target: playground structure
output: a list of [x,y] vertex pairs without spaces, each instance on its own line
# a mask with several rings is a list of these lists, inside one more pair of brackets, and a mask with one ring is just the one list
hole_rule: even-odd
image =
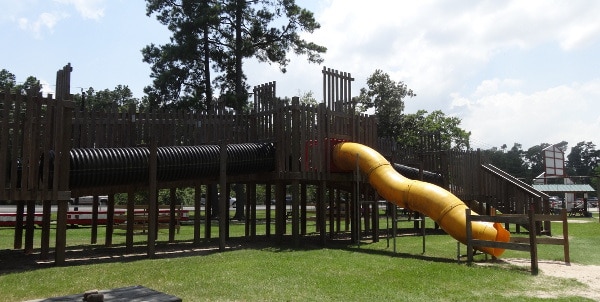
[[[220,209],[227,209],[230,184],[245,184],[247,201],[245,208],[247,237],[256,236],[256,185],[266,185],[265,201],[272,200],[271,187],[275,187],[275,217],[270,217],[271,204],[266,202],[266,235],[280,240],[288,233],[296,245],[307,232],[307,185],[316,185],[316,231],[322,243],[341,230],[340,219],[345,222],[353,241],[358,240],[362,213],[360,200],[379,200],[379,195],[401,206],[424,212],[460,241],[465,239],[460,229],[452,229],[453,223],[444,223],[444,217],[464,218],[466,205],[482,214],[494,208],[502,213],[523,214],[532,206],[536,213],[550,214],[548,197],[485,163],[479,152],[453,152],[437,148],[435,135],[425,136],[425,150],[398,150],[393,141],[377,137],[376,117],[357,113],[351,100],[351,74],[323,68],[323,103],[313,106],[302,104],[294,97],[290,105],[277,99],[275,82],[254,87],[254,109],[249,114],[232,114],[219,106],[212,112],[139,112],[132,106],[126,113],[114,109],[101,112],[88,112],[74,107],[70,93],[71,65],[57,72],[56,96],[0,94],[2,122],[0,130],[0,163],[6,163],[5,173],[0,173],[0,183],[5,185],[0,192],[0,199],[17,203],[14,249],[23,248],[22,236],[25,230],[25,252],[32,250],[36,200],[43,204],[40,256],[49,258],[51,204],[57,205],[54,258],[58,265],[65,261],[68,202],[71,197],[94,195],[108,195],[105,245],[111,246],[115,212],[114,193],[128,193],[126,221],[126,253],[132,249],[135,215],[133,192],[148,191],[147,254],[153,257],[158,223],[157,189],[169,189],[171,193],[169,233],[169,241],[173,241],[176,227],[175,188],[191,187],[195,189],[194,211],[208,217],[218,216],[219,248],[224,249],[228,235],[229,211],[212,212],[212,203],[218,203]],[[374,150],[385,164],[402,163],[413,167],[411,178],[425,179],[427,175],[437,175],[438,186],[408,181],[401,176],[392,184],[388,183],[389,172],[370,182],[372,167],[359,167],[363,173],[345,173],[358,165],[366,150]],[[500,226],[490,228],[482,226],[483,237],[508,241]],[[433,192],[451,204],[432,209],[422,206]],[[97,244],[98,206],[93,201],[91,244]],[[220,193],[218,200],[207,199],[203,210],[200,204],[201,194],[205,190],[208,198],[217,187]],[[340,156],[331,150],[344,148],[344,142],[353,142],[355,151]],[[201,243],[201,220],[194,219],[194,243]],[[204,239],[210,238],[212,225],[210,219],[204,219]],[[550,232],[549,221],[537,225],[541,232]],[[396,183],[409,183],[408,189],[388,189]],[[286,195],[291,195],[291,211],[286,208]],[[408,195],[413,184],[421,193]],[[350,198],[343,200],[338,192],[345,192]],[[447,215],[447,211],[455,208],[459,214]],[[501,251],[483,250],[493,255],[500,255]],[[373,230],[380,228],[373,218]],[[349,211],[337,212],[342,206]],[[291,232],[286,227],[291,220]]]

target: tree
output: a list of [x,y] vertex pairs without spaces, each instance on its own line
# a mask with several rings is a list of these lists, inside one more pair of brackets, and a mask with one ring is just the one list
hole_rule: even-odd
[[0,72],[0,92],[14,93],[18,93],[24,95],[32,91],[37,94],[41,90],[42,86],[40,82],[37,78],[33,76],[29,76],[22,84],[17,84],[16,80],[16,76],[7,70],[3,68]]
[[16,85],[15,89],[21,93],[22,94],[27,94],[31,91],[36,94],[40,92],[42,86],[40,82],[37,78],[33,76],[29,76],[23,84]]
[[579,176],[591,176],[595,168],[599,166],[600,160],[600,151],[595,149],[595,145],[591,142],[586,142],[582,141],[582,142],[577,143],[577,145],[571,148],[571,151],[568,156],[565,164],[568,175]]
[[484,151],[484,155],[486,155],[490,163],[495,166],[517,178],[530,178],[530,172],[529,168],[527,164],[524,160],[524,155],[525,153],[522,149],[522,145],[518,143],[514,143],[513,147],[507,151],[494,148]]
[[430,115],[426,115],[428,111],[420,110],[413,114],[407,114],[402,117],[399,127],[398,140],[404,148],[414,147],[415,148],[422,148],[421,141],[425,134],[434,134],[439,135],[439,145],[441,149],[446,150],[452,149],[459,150],[466,150],[470,148],[469,140],[471,134],[459,127],[461,122],[460,118],[456,117],[448,117],[440,110],[433,111]]
[[299,91],[298,90],[298,94],[300,99],[300,103],[303,104],[307,105],[316,106],[318,105],[318,102],[314,96],[314,95],[313,91],[309,91],[311,90],[307,91],[303,91],[305,92]]
[[154,79],[153,86],[146,87],[145,91],[148,96],[147,103],[151,108],[164,107],[171,107],[200,110],[210,109],[213,102],[213,94],[211,86],[210,64],[210,53],[215,47],[214,41],[218,40],[213,34],[219,23],[220,6],[217,1],[155,0],[147,0],[147,16],[155,14],[158,21],[167,26],[173,33],[169,43],[161,46],[151,44],[142,49],[143,61],[151,64],[151,75]]
[[83,91],[79,94],[74,94],[74,100],[78,107],[79,108],[84,108],[90,111],[105,110],[112,108],[117,108],[120,112],[127,111],[130,105],[139,105],[139,100],[133,97],[133,94],[127,85],[117,85],[114,90],[105,89],[99,91],[95,91],[94,88],[90,87],[84,93]]
[[[156,13],[157,19],[172,31],[171,43],[161,46],[149,45],[143,51],[144,61],[152,64],[153,87],[147,87],[150,103],[163,106],[177,103],[188,98],[194,103],[204,99],[204,105],[194,104],[195,108],[209,108],[212,101],[212,85],[219,87],[221,91],[218,99],[236,110],[242,110],[246,107],[248,87],[243,69],[243,59],[256,58],[259,62],[278,63],[283,73],[289,61],[286,54],[290,51],[300,55],[308,55],[308,62],[322,63],[320,53],[326,52],[326,48],[300,39],[299,32],[303,31],[312,32],[321,26],[314,20],[312,13],[296,5],[294,0],[213,0],[196,1],[180,0],[147,0],[147,12],[149,16]],[[211,84],[211,68],[219,73]]]
[[411,89],[408,89],[406,84],[400,81],[396,82],[391,79],[389,75],[378,69],[367,79],[367,88],[361,88],[359,96],[353,100],[357,103],[359,110],[363,112],[373,108],[378,119],[378,136],[398,138],[401,132],[402,115],[404,110],[404,98],[417,96]]
[[14,89],[16,85],[16,78],[14,74],[5,69],[1,69],[3,70],[0,70],[0,92],[11,93],[9,92],[14,91]]

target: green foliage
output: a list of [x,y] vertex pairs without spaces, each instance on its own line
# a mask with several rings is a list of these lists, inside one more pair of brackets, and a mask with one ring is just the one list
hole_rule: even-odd
[[404,98],[417,96],[412,90],[407,88],[406,84],[400,81],[396,82],[391,79],[389,75],[381,70],[377,69],[372,75],[367,78],[367,88],[361,88],[359,96],[354,99],[360,111],[363,112],[373,108],[378,119],[378,136],[398,138],[402,131],[401,127],[404,108]]
[[418,148],[421,144],[420,142],[425,133],[434,133],[439,134],[440,146],[442,150],[448,150],[452,149],[459,150],[468,150],[470,147],[469,143],[470,133],[464,130],[459,127],[461,122],[460,118],[456,117],[447,117],[442,111],[438,110],[434,111],[428,115],[426,110],[420,110],[413,114],[406,114],[402,118],[398,140],[404,147],[414,147]]
[[565,166],[569,175],[586,176],[590,176],[594,170],[600,163],[600,151],[595,149],[595,144],[590,141],[586,142],[582,141],[582,142],[577,143],[577,145],[571,148],[571,152],[569,154],[566,159],[567,159]]
[[[405,83],[393,81],[388,74],[378,69],[367,80],[367,88],[361,88],[359,96],[354,99],[360,112],[364,112],[373,108],[378,120],[378,136],[383,137],[391,137],[399,143],[400,147],[406,149],[410,148],[417,149],[438,148],[444,150],[452,149],[463,150],[469,149],[470,133],[460,128],[461,119],[457,117],[448,117],[439,109],[429,114],[424,110],[420,110],[413,114],[404,114],[404,98],[417,96]],[[430,146],[423,139],[430,135],[437,136],[436,146]]]
[[506,145],[500,150],[494,148],[489,150],[484,151],[485,156],[487,157],[491,164],[499,168],[515,177],[520,178],[527,178],[531,179],[528,166],[524,160],[524,155],[525,153],[522,149],[522,145],[517,143],[516,142],[510,150],[506,150]]
[[0,92],[19,93],[23,95],[30,93],[38,94],[42,87],[40,81],[36,77],[32,76],[28,76],[26,80],[21,84],[17,84],[16,77],[13,73],[3,68],[0,72]]
[[542,143],[542,144],[531,147],[524,153],[524,159],[526,163],[529,167],[530,171],[529,175],[533,177],[532,178],[537,176],[544,172],[544,160],[542,150],[552,145],[546,143]]
[[139,100],[133,97],[133,94],[127,85],[117,85],[114,90],[105,89],[99,91],[95,91],[94,88],[90,87],[85,92],[83,91],[73,96],[76,104],[76,108],[84,108],[90,111],[95,111],[113,109],[123,112],[128,110],[129,106],[139,104]]
[[300,103],[302,104],[315,106],[319,103],[315,97],[314,96],[314,92],[312,91],[298,91],[298,95],[300,99]]
[[[170,43],[160,46],[151,44],[142,50],[144,61],[152,65],[153,86],[144,89],[148,95],[147,101],[150,107],[184,107],[197,110],[210,109],[217,101],[238,111],[247,111],[248,85],[243,70],[243,59],[254,58],[261,62],[278,64],[283,73],[289,61],[287,53],[291,51],[298,55],[306,55],[309,62],[320,63],[324,60],[319,55],[325,52],[326,48],[304,40],[300,37],[299,32],[312,32],[320,27],[311,12],[297,6],[293,0],[264,0],[256,1],[234,0],[208,1],[164,0],[147,0],[147,15],[153,15],[173,32]],[[219,97],[215,99],[213,95],[213,86],[220,89]],[[211,70],[217,73],[216,77],[211,77]]]
[[0,92],[9,92],[14,91],[14,89],[16,85],[16,76],[9,71],[5,69],[1,69],[3,70],[0,70]]

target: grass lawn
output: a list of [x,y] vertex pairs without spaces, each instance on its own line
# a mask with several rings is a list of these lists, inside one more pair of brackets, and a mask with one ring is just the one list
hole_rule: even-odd
[[[587,286],[571,279],[563,279],[542,275],[532,276],[527,268],[503,265],[469,266],[456,260],[457,242],[449,236],[435,233],[426,236],[426,254],[421,254],[422,236],[405,236],[397,238],[396,254],[390,242],[384,239],[377,243],[364,240],[359,246],[341,242],[330,243],[324,248],[314,240],[302,240],[300,247],[294,247],[288,237],[281,242],[248,241],[243,238],[231,239],[225,252],[218,252],[216,241],[202,243],[199,247],[181,243],[175,247],[186,250],[181,253],[166,253],[170,248],[166,243],[168,236],[166,229],[160,231],[157,259],[146,259],[144,247],[141,256],[123,257],[125,237],[117,232],[113,240],[117,248],[116,252],[107,252],[108,248],[103,248],[104,229],[100,228],[98,233],[99,245],[89,245],[90,228],[68,229],[68,250],[83,249],[92,256],[105,255],[93,261],[74,262],[64,267],[40,265],[9,272],[4,269],[7,259],[3,255],[23,252],[11,250],[13,229],[0,227],[0,301],[20,301],[80,293],[92,289],[106,289],[136,285],[141,285],[180,297],[185,301],[362,301],[540,301],[544,299],[534,297],[536,292],[550,292],[558,288],[569,287],[573,292],[590,290]],[[571,263],[600,265],[600,254],[597,250],[600,227],[596,212],[594,218],[577,218],[578,223],[569,223]],[[539,259],[563,260],[562,246],[539,245]],[[183,226],[176,239],[190,242],[194,235],[192,226]],[[240,223],[230,226],[231,237],[243,237],[244,225]],[[528,258],[528,252],[506,251],[504,258]],[[553,301],[583,301],[575,295],[568,297],[556,297]],[[135,236],[136,244],[142,246],[146,235]],[[561,225],[555,222],[552,229],[560,235]],[[485,262],[484,256],[478,256],[477,262]],[[264,227],[258,226],[258,233],[264,232]],[[216,226],[212,232],[217,236],[218,230]]]

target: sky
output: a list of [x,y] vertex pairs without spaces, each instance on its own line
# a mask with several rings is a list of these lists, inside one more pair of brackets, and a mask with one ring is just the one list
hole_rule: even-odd
[[[312,91],[319,101],[322,97],[322,67],[351,73],[355,80],[352,84],[353,96],[366,86],[366,79],[379,68],[395,81],[404,83],[418,95],[405,100],[405,113],[440,110],[446,115],[461,118],[461,128],[471,132],[471,147],[484,149],[521,144],[524,150],[542,143],[556,144],[567,140],[569,149],[582,141],[600,144],[600,7],[600,1],[572,0],[483,1],[467,0],[445,1],[426,0],[416,1],[382,0],[296,0],[297,4],[313,12],[321,28],[311,33],[302,33],[303,38],[328,48],[323,65],[309,64],[306,57],[291,55],[287,73],[281,73],[278,66],[248,60],[244,62],[249,85],[254,86],[273,81],[277,81],[277,96],[290,97]],[[45,92],[53,92],[57,71],[70,62],[73,67],[71,78],[71,94],[92,87],[96,90],[113,89],[118,85],[127,85],[139,99],[143,96],[143,88],[151,84],[150,65],[142,61],[141,49],[152,43],[159,45],[169,42],[170,32],[153,17],[146,15],[145,0],[0,0],[0,37],[2,41],[0,67],[16,75],[18,83],[33,75],[43,82]]]

